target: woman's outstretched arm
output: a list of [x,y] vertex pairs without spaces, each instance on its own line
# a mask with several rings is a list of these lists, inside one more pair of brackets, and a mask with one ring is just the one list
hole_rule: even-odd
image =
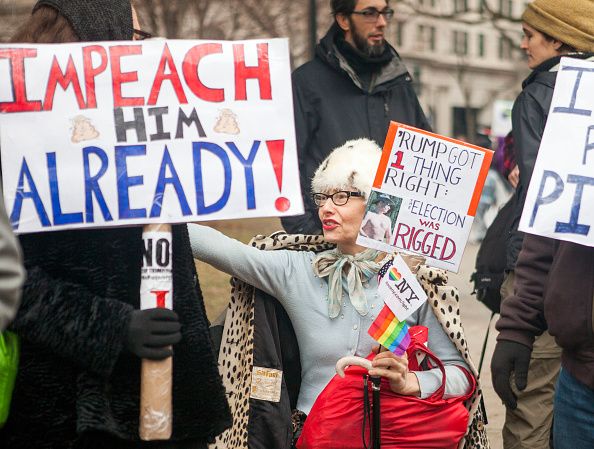
[[220,270],[238,278],[268,293],[282,301],[282,297],[286,296],[294,282],[290,282],[296,271],[295,263],[307,257],[304,252],[280,250],[276,251],[263,251],[235,240],[212,228],[196,224],[189,224],[188,228],[192,250],[194,258],[201,260]]

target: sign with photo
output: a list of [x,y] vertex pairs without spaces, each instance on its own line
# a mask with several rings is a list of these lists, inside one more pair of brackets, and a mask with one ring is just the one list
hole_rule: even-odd
[[549,114],[528,191],[519,227],[521,231],[560,240],[568,241],[588,246],[594,246],[594,176],[594,62],[567,58],[562,58]]
[[173,223],[224,219],[303,214],[295,139],[288,41],[283,39],[228,42],[216,41],[167,40],[60,44],[54,45],[0,44],[0,127],[4,197],[11,224],[17,233],[155,223]]
[[357,241],[360,245],[388,252],[397,249],[419,254],[425,257],[429,265],[457,272],[474,218],[493,154],[490,150],[392,121],[389,129],[382,155]]
[[505,100],[496,100],[493,105],[492,115],[493,114],[491,126],[491,136],[496,137],[503,138],[512,130],[512,115],[513,101]]

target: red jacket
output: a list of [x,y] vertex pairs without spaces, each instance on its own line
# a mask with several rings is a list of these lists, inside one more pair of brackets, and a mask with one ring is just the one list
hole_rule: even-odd
[[593,330],[594,266],[594,248],[567,242],[563,242],[527,234],[515,270],[515,294],[502,302],[501,317],[496,326],[499,332],[498,340],[510,340],[532,347],[535,336],[540,335],[547,327],[563,350],[562,366],[581,382],[594,389],[594,334]]

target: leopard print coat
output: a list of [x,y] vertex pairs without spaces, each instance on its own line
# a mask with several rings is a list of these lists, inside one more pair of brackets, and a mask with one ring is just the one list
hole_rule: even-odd
[[[227,311],[222,342],[232,341],[233,345],[223,344],[219,353],[219,367],[227,393],[233,416],[233,426],[218,437],[208,449],[248,449],[248,436],[249,402],[253,361],[254,325],[254,287],[233,277],[230,303]],[[469,421],[467,433],[460,443],[459,449],[489,449],[484,419],[480,405],[482,394],[477,370],[471,359],[460,316],[459,294],[456,288],[447,285],[448,278],[445,270],[423,266],[418,267],[417,278],[428,296],[428,300],[439,322],[465,360],[477,380],[477,387],[472,397],[466,401],[465,405],[469,411]],[[283,232],[278,232],[269,236],[255,236],[249,244],[262,250],[303,250],[319,252],[334,247],[325,242],[322,236],[290,235]]]

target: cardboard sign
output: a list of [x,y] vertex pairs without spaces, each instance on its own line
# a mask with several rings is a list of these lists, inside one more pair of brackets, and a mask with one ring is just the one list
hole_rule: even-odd
[[519,227],[520,231],[594,247],[594,234],[592,228],[594,218],[594,62],[566,58],[562,58],[549,114],[528,191]]
[[430,265],[457,272],[459,267],[491,161],[493,152],[489,150],[412,127],[392,122],[389,129],[382,155],[357,241],[361,245],[388,252],[398,249],[423,255]]
[[300,192],[294,126],[288,42],[285,38],[237,42],[168,40],[47,45],[0,45],[0,58],[0,125],[3,183],[7,209],[13,228],[19,233],[79,228],[301,214],[303,210]]
[[378,293],[400,322],[404,321],[418,309],[427,300],[427,296],[423,289],[400,255],[396,255],[391,265],[386,274],[382,277],[378,286]]

